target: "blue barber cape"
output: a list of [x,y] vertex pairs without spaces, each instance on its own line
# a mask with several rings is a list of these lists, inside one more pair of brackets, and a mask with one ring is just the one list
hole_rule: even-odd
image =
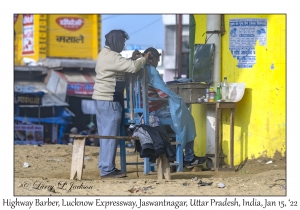
[[171,90],[167,86],[160,76],[158,71],[154,67],[150,65],[145,65],[147,72],[148,83],[155,88],[159,89],[165,93],[170,97],[168,99],[171,116],[173,123],[171,127],[177,135],[182,147],[185,147],[186,143],[194,140],[196,136],[195,126],[194,119],[186,105],[182,100],[182,98]]

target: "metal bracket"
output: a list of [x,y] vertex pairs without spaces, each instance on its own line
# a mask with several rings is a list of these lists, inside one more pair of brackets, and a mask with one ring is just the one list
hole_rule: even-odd
[[212,34],[207,38],[206,36],[205,43],[206,44],[208,40],[213,34],[217,34],[220,35],[221,34],[222,36],[222,31],[218,30],[213,30],[215,31],[207,31],[201,36],[204,36],[206,34]]
[[206,31],[206,34],[212,34],[217,33],[215,34],[219,34],[223,33],[219,30],[215,30],[213,31]]

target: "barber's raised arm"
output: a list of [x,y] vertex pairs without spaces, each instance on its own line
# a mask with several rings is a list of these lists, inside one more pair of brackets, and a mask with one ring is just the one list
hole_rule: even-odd
[[139,58],[135,60],[126,59],[120,55],[116,58],[113,64],[113,69],[116,71],[120,71],[124,72],[135,73],[141,69],[141,67],[145,65],[147,61],[147,60],[151,54],[151,52],[149,52],[144,55],[144,56]]
[[142,53],[140,51],[136,50],[134,52],[133,50],[132,57],[128,59],[135,60],[139,58],[142,57]]

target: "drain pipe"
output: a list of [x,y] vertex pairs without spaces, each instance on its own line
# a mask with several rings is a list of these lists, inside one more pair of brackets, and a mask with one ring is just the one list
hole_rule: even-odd
[[[218,83],[220,83],[221,65],[221,32],[220,34],[221,28],[221,15],[206,15],[206,21],[207,26],[206,37],[206,43],[209,44],[214,44],[215,49],[214,58],[214,62],[212,76],[213,74],[212,80],[212,84],[210,85],[215,88]],[[216,105],[212,105],[207,105],[206,115],[206,148],[207,156],[210,157],[214,157],[215,151],[215,127],[216,123],[215,112]]]
[[221,69],[221,15],[207,15],[207,29],[206,34],[207,38],[206,43],[209,44],[214,44],[215,46],[214,62],[213,75],[213,84],[211,84],[215,87],[220,81]]

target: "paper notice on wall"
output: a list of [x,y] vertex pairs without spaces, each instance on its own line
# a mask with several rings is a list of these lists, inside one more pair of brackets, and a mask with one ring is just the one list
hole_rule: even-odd
[[34,54],[34,19],[34,15],[32,14],[24,14],[23,17],[23,38],[22,42],[23,44],[22,55],[25,55]]
[[255,48],[257,41],[262,46],[266,46],[267,40],[267,19],[257,18],[253,19],[249,18],[250,19],[230,19],[229,22],[230,28],[229,49],[234,57],[238,60],[237,68],[252,68],[256,61],[256,55]]
[[229,83],[229,98],[231,102],[236,102],[240,101],[243,97],[245,91],[246,83]]

